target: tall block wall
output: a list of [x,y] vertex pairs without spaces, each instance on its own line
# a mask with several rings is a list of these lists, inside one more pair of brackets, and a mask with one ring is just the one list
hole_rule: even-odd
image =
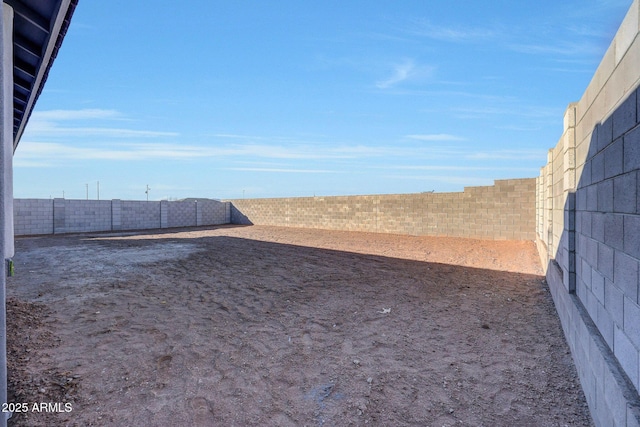
[[548,160],[537,180],[536,213],[536,229],[538,245],[550,287],[596,426],[640,426],[640,280],[640,113],[640,0],[635,0],[581,100],[569,106],[564,117],[564,132],[557,145],[549,151]]
[[536,179],[496,180],[494,186],[468,187],[461,193],[423,193],[413,194],[257,199],[232,199],[232,222],[238,224],[272,225],[309,228],[403,234],[499,239],[535,240],[535,203]]
[[54,232],[53,223],[53,200],[33,199],[19,199],[14,201],[14,229],[16,235],[43,234],[51,234]]
[[178,202],[167,203],[167,227],[183,227],[197,224],[197,205],[199,204],[187,201],[176,201]]
[[53,199],[54,211],[54,233],[69,233],[91,231],[89,232],[108,230],[111,226],[111,201],[81,201],[77,200]]
[[200,200],[197,204],[197,224],[202,225],[209,225],[226,224],[231,223],[231,203],[224,203],[214,200]]
[[116,199],[103,201],[56,199],[51,200],[33,199],[14,199],[14,226],[16,236],[127,230],[137,230],[227,224],[231,221],[231,204],[214,200],[190,201],[124,201]]
[[114,200],[114,207],[120,210],[120,223],[115,222],[114,229],[131,230],[162,228],[161,220],[161,210],[158,202],[126,201]]

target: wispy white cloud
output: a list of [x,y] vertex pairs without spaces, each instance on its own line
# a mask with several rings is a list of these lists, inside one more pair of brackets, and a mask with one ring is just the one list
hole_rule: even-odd
[[359,35],[364,38],[373,40],[378,41],[388,42],[409,43],[415,43],[413,37],[406,35],[403,30],[402,34],[396,34],[373,31],[373,32],[362,33]]
[[454,42],[458,43],[463,42],[476,42],[494,39],[500,35],[500,32],[494,29],[479,27],[457,26],[447,26],[437,25],[427,20],[416,20],[407,27],[406,31],[415,36],[424,37],[441,41]]
[[426,181],[465,186],[476,185],[485,186],[494,184],[494,179],[490,178],[475,176],[467,174],[461,175],[453,175],[449,174],[445,175],[412,175],[394,174],[384,175],[385,178],[402,180],[407,181]]
[[470,107],[454,107],[451,110],[455,117],[463,119],[482,119],[493,116],[498,116],[502,117],[507,116],[523,117],[529,119],[550,119],[554,120],[563,113],[556,108],[551,108],[542,106],[528,105],[521,105],[512,107],[506,106],[492,106]]
[[49,159],[45,160],[34,160],[24,159],[20,157],[15,157],[12,165],[16,168],[35,168],[40,169],[53,167],[55,166]]
[[[25,139],[39,138],[43,136],[52,137],[58,137],[97,136],[109,138],[139,138],[162,137],[174,137],[180,135],[176,132],[171,132],[151,130],[143,130],[109,126],[104,122],[120,121],[131,121],[118,111],[107,109],[81,109],[79,110],[58,110],[38,111],[34,112],[29,121],[25,134]],[[75,123],[82,123],[91,122],[91,126],[80,126],[60,125],[68,122]]]
[[467,154],[464,158],[471,160],[483,161],[500,160],[538,160],[542,161],[546,160],[547,150],[497,150],[495,151],[481,151]]
[[346,173],[343,171],[332,170],[312,169],[301,169],[279,168],[273,168],[239,167],[231,167],[229,168],[224,168],[225,170],[242,171],[260,172],[277,173],[297,173],[314,174],[318,173],[323,174],[331,174]]
[[413,58],[407,58],[394,60],[382,60],[376,57],[356,58],[352,57],[348,58],[329,58],[322,56],[316,59],[316,66],[322,68],[340,68],[349,69],[356,72],[361,75],[373,75],[373,84],[368,88],[373,90],[380,89],[389,90],[409,84],[415,85],[430,81],[438,68],[433,65],[420,63]]
[[[550,24],[538,23],[521,28],[511,25],[501,25],[495,24],[490,28],[486,26],[471,26],[459,24],[443,25],[436,24],[426,19],[416,19],[405,24],[401,31],[405,34],[417,38],[427,38],[436,41],[463,44],[492,43],[494,49],[498,48],[526,54],[552,56],[557,60],[561,60],[565,58],[601,58],[603,45],[602,41],[608,39],[611,35],[601,30],[594,30],[592,26],[586,24],[580,25],[571,25],[564,15],[562,15],[562,23]],[[531,38],[531,34],[536,34],[535,41]]]
[[353,146],[321,147],[311,144],[286,146],[282,145],[258,144],[253,143],[216,146],[179,144],[175,143],[144,143],[96,144],[89,146],[79,146],[65,143],[24,141],[16,154],[15,163],[16,167],[32,167],[57,164],[65,161],[76,160],[139,161],[158,159],[189,160],[229,157],[277,159],[299,160],[340,159],[349,159],[390,155],[394,151],[387,147],[372,147],[359,145]]
[[564,42],[555,44],[551,43],[546,44],[538,43],[515,43],[507,45],[508,48],[512,50],[520,53],[540,55],[556,55],[561,57],[590,56],[599,57],[602,53],[599,46],[595,44],[585,42],[584,40],[573,42]]
[[394,70],[392,76],[386,79],[378,81],[376,84],[377,87],[382,89],[390,87],[395,85],[409,78],[415,66],[412,61],[408,61],[402,64],[394,66]]
[[138,143],[130,144],[79,146],[69,144],[46,142],[33,142],[25,141],[17,152],[15,158],[15,166],[20,167],[28,167],[33,164],[58,164],[65,161],[84,160],[125,161],[160,159],[189,159],[229,154],[229,150],[174,144],[148,143],[149,144]]
[[345,157],[351,158],[366,157],[376,157],[387,156],[391,154],[392,148],[387,146],[378,146],[356,145],[341,145],[334,148],[335,153],[339,154]]
[[18,167],[26,167],[30,165],[36,163],[56,164],[68,160],[140,160],[153,158],[170,157],[183,157],[185,151],[174,147],[170,150],[154,144],[143,147],[131,145],[117,148],[113,146],[106,147],[97,145],[88,147],[80,147],[68,144],[45,142],[34,142],[24,141],[17,152],[15,158],[15,165]]
[[[629,8],[632,2],[631,0],[596,0],[589,3],[589,7],[585,7],[571,8],[570,13],[568,17],[569,21],[579,19],[583,20],[587,17],[590,18],[601,19],[604,14],[611,14],[612,10],[618,9],[621,13],[625,13]],[[619,25],[619,22],[615,22],[615,25]],[[610,24],[614,24],[612,21]]]
[[217,134],[213,134],[212,136],[217,138],[230,139],[236,139],[251,140],[260,140],[265,138],[261,136],[256,136],[240,134],[231,134],[219,133]]
[[611,35],[606,31],[605,31],[600,28],[589,25],[568,25],[565,27],[567,31],[576,36],[584,38],[585,37],[607,39]]
[[108,109],[90,109],[68,110],[59,110],[36,111],[32,113],[31,120],[38,122],[44,121],[48,122],[50,121],[99,119],[106,119],[123,118],[122,114],[116,110]]
[[591,75],[593,72],[593,70],[588,68],[571,68],[565,67],[563,68],[559,67],[555,67],[553,68],[542,68],[542,70],[554,73],[561,73],[580,74],[584,74]]
[[[58,165],[79,160],[120,161],[147,161],[157,159],[165,159],[191,161],[206,159],[228,158],[237,161],[257,161],[261,159],[278,160],[314,160],[343,161],[388,158],[405,158],[430,160],[439,159],[497,160],[512,159],[543,159],[546,153],[542,152],[529,153],[520,151],[477,151],[471,152],[467,149],[456,148],[446,143],[467,141],[464,137],[448,133],[416,134],[403,135],[405,139],[432,143],[417,147],[413,144],[398,144],[397,140],[393,144],[377,145],[351,144],[327,144],[316,141],[290,142],[282,143],[282,141],[295,141],[295,138],[238,135],[221,133],[217,136],[227,142],[213,141],[208,144],[187,144],[172,142],[150,142],[134,138],[128,142],[72,142],[40,141],[36,139],[24,140],[15,157],[15,167],[44,167],[48,165]],[[262,166],[257,167],[245,167],[241,170],[256,170],[279,172],[292,169],[285,165]],[[320,173],[328,173],[333,171],[322,168],[316,170]]]
[[235,155],[254,156],[265,158],[288,159],[341,159],[352,158],[363,154],[364,150],[360,147],[332,146],[324,147],[313,144],[280,145],[262,144],[246,144],[231,147],[235,151]]
[[540,130],[540,126],[527,126],[507,125],[503,125],[501,126],[496,126],[496,129],[507,130],[512,131],[527,132],[538,131]]
[[415,171],[449,171],[453,172],[476,171],[521,171],[524,169],[519,166],[501,166],[497,167],[493,166],[481,166],[459,165],[384,165],[373,167],[376,169],[392,170]]
[[403,82],[421,80],[431,76],[435,69],[435,67],[423,65],[417,65],[414,60],[409,59],[397,64],[393,65],[393,69],[390,76],[376,82],[376,87],[380,89],[385,89],[394,87]]
[[49,126],[40,124],[39,126],[32,126],[29,131],[26,137],[35,137],[44,135],[49,136],[66,136],[70,137],[81,136],[85,137],[92,136],[98,136],[112,138],[141,138],[164,137],[175,137],[180,134],[176,132],[170,132],[143,130],[139,130],[122,128],[94,127],[67,127]]
[[412,134],[410,135],[405,135],[405,139],[406,138],[424,141],[443,141],[441,142],[450,141],[466,141],[466,138],[454,135],[448,134]]

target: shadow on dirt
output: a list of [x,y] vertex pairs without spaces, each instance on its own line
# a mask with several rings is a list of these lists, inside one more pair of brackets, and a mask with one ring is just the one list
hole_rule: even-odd
[[[421,425],[461,423],[468,425],[523,425],[588,424],[588,414],[546,285],[541,276],[312,247],[313,238],[306,245],[286,243],[286,230],[280,242],[256,240],[249,228],[222,227],[210,230],[164,231],[159,234],[74,236],[18,239],[15,259],[19,274],[10,281],[10,297],[23,302],[41,304],[48,310],[40,327],[54,335],[60,345],[39,347],[19,337],[24,325],[9,324],[9,345],[30,356],[28,366],[12,366],[10,378],[29,378],[32,383],[30,398],[40,399],[38,380],[51,370],[74,377],[72,414],[17,414],[13,425],[51,425],[67,419],[79,425],[314,425],[321,421],[329,425]],[[193,396],[206,411],[194,413],[182,396]],[[379,249],[379,242],[368,240],[363,245]]]

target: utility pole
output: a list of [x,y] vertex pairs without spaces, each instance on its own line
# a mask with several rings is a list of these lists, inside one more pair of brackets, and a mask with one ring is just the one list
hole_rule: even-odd
[[86,188],[86,200],[90,199],[89,198],[88,191],[88,184],[89,183],[85,184]]
[[149,192],[151,189],[150,190],[148,183],[146,186],[146,192],[145,190],[147,201],[149,200]]
[[100,185],[98,180],[97,183],[97,200],[100,200]]

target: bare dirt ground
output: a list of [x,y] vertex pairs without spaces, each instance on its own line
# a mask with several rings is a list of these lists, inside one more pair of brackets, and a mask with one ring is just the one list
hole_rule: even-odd
[[[101,234],[17,239],[16,276],[8,281],[8,327],[10,403],[28,403],[28,412],[13,414],[12,426],[451,426],[591,426],[588,410],[532,243],[419,237],[252,226],[226,228],[177,230],[143,234]],[[33,403],[60,403],[44,411],[34,411]]]

